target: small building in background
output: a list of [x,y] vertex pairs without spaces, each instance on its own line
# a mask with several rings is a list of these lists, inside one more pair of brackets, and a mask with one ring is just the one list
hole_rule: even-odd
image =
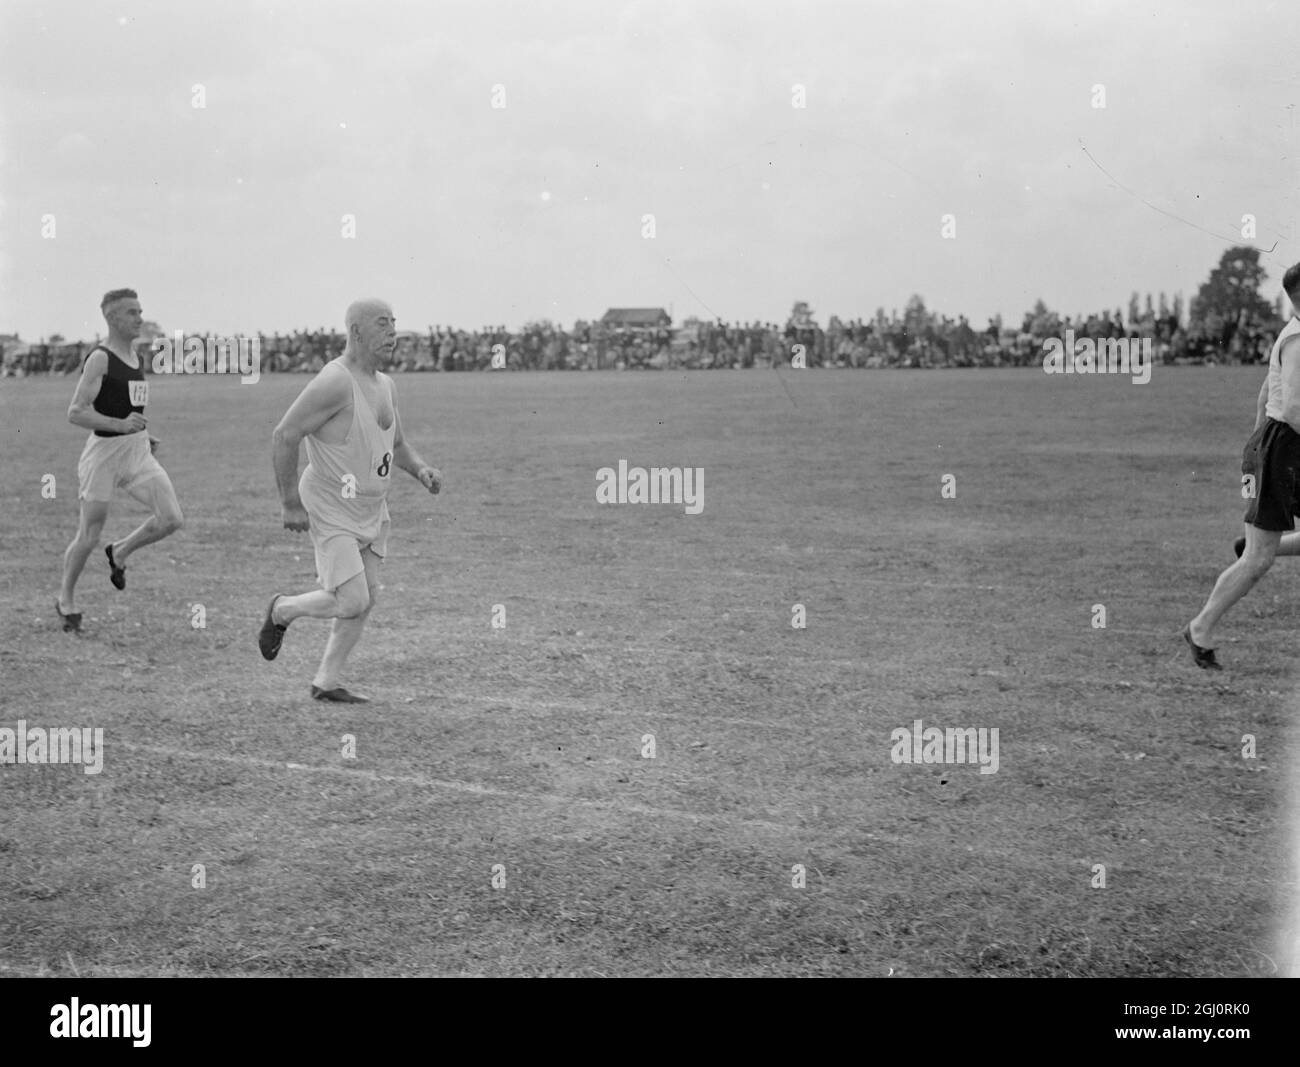
[[662,308],[609,308],[601,319],[601,323],[608,329],[621,329],[652,330],[665,329],[671,326],[671,316]]

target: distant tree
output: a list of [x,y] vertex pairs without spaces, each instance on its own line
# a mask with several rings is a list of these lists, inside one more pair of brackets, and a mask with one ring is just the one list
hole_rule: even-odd
[[1194,354],[1218,358],[1243,356],[1248,359],[1254,358],[1255,351],[1249,340],[1251,336],[1277,327],[1273,306],[1258,293],[1267,274],[1259,263],[1259,250],[1238,245],[1227,250],[1190,302],[1187,331],[1190,351]]
[[1157,313],[1159,318],[1164,319],[1169,316],[1169,306],[1165,292],[1161,291],[1158,297],[1158,308]]
[[1062,324],[1059,314],[1049,309],[1040,297],[1028,314],[1027,319],[1028,332],[1032,336],[1039,339],[1054,336],[1059,336],[1062,332]]
[[1184,303],[1181,291],[1175,294],[1172,309],[1172,315],[1181,324],[1183,320]]
[[1215,316],[1221,321],[1237,322],[1244,311],[1247,319],[1272,320],[1273,314],[1269,302],[1260,295],[1259,290],[1267,275],[1259,261],[1259,249],[1238,246],[1226,250],[1206,282],[1201,285],[1196,295],[1190,317],[1192,327],[1204,326]]
[[66,343],[63,335],[59,333],[51,334],[47,343],[54,345]]
[[903,316],[904,327],[910,335],[917,336],[922,334],[929,323],[929,316],[923,298],[918,294],[914,294],[908,299]]
[[1128,321],[1130,325],[1135,325],[1140,321],[1139,300],[1139,295],[1137,291],[1132,291],[1128,305]]

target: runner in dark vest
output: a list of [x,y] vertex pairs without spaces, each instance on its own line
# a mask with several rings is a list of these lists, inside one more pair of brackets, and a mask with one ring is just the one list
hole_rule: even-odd
[[142,330],[142,310],[135,291],[122,289],[107,293],[100,305],[109,328],[108,339],[87,354],[68,414],[70,423],[91,431],[79,462],[80,525],[76,536],[65,552],[62,583],[56,607],[65,631],[80,631],[82,615],[75,605],[75,586],[89,557],[96,547],[116,492],[123,491],[152,509],[152,517],[123,539],[105,546],[111,584],[118,590],[125,589],[125,562],[136,550],[180,530],[183,519],[170,479],[153,454],[158,442],[147,433],[144,412],[148,399],[148,386],[140,359],[131,346]]

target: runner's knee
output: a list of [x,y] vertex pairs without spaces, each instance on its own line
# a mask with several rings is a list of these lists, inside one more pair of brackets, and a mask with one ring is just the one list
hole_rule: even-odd
[[165,510],[156,517],[165,535],[170,535],[179,531],[184,525],[183,513],[177,508]]
[[341,618],[359,618],[368,612],[370,605],[370,596],[363,580],[359,582],[348,582],[336,592],[337,603]]
[[1273,553],[1264,554],[1244,554],[1241,561],[1251,579],[1257,581],[1270,569],[1274,560]]
[[1276,542],[1264,544],[1253,544],[1248,543],[1240,561],[1253,581],[1257,580],[1265,574],[1271,567],[1274,561],[1278,547]]

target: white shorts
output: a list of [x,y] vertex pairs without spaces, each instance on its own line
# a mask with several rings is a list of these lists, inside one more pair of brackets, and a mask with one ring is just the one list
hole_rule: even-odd
[[90,435],[78,463],[79,499],[101,502],[111,502],[118,491],[128,492],[154,477],[167,475],[152,453],[148,433],[142,432],[109,437]]
[[313,520],[310,531],[314,547],[318,578],[323,589],[332,593],[347,581],[365,571],[361,552],[368,549],[382,561],[387,552],[388,522],[384,522],[377,537],[372,541],[364,543],[353,534],[336,530],[319,530]]
[[376,508],[363,510],[354,505],[345,509],[337,498],[321,493],[305,472],[300,480],[300,497],[309,517],[309,531],[314,547],[318,578],[323,589],[332,592],[365,570],[361,552],[369,548],[381,561],[386,554],[390,523],[386,502],[381,500]]

